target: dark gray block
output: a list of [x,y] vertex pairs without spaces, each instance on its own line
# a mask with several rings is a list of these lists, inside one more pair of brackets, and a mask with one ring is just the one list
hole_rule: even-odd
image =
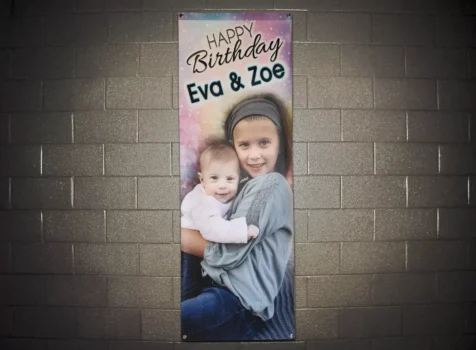
[[140,10],[142,1],[140,0],[124,0],[120,1],[112,0],[103,0],[99,1],[95,0],[78,0],[76,6],[76,10],[79,12],[94,12],[105,11],[112,12],[116,11],[133,10]]
[[387,241],[390,240],[407,240],[430,239],[437,239],[437,213],[436,209],[406,209],[377,209],[375,212],[375,239]]
[[405,143],[375,143],[375,158],[376,174],[385,175],[403,175],[426,174],[438,174],[438,146],[429,144]]
[[468,267],[467,256],[467,246],[465,241],[422,241],[420,242],[414,241],[407,243],[407,271],[426,271],[453,270],[464,269]]
[[172,143],[172,175],[177,176],[181,175],[180,174],[180,156],[179,158],[180,151],[180,147],[179,143]]
[[141,322],[141,310],[125,309],[119,309],[115,308],[107,309],[85,308],[78,310],[78,336],[82,338],[124,339],[141,339],[141,334],[140,330]]
[[10,193],[11,188],[10,184],[10,180],[7,178],[0,178],[0,208],[2,209],[11,208]]
[[309,143],[309,174],[326,175],[342,175],[373,174],[373,145],[370,143]]
[[69,274],[73,272],[73,248],[71,244],[64,244],[54,243],[50,244],[42,243],[32,243],[28,244],[16,244],[12,246],[13,266],[14,273],[28,273],[51,274]]
[[169,144],[139,144],[121,145],[118,144],[114,145],[105,145],[105,175],[112,175],[131,176],[138,175],[157,175],[159,176],[170,175],[171,153]]
[[472,238],[476,237],[476,208],[439,208],[439,237],[445,239]]
[[146,310],[142,312],[142,339],[147,340],[172,341],[178,341],[180,332],[180,311],[164,310]]
[[134,209],[136,206],[136,179],[129,177],[79,177],[74,179],[74,207],[82,209]]
[[307,108],[307,77],[305,76],[298,76],[294,75],[293,78],[293,109],[300,108]]
[[465,16],[446,15],[438,17],[438,37],[437,41],[440,46],[476,46],[476,39],[474,36],[474,31],[476,24],[474,16]]
[[3,302],[7,305],[40,305],[44,304],[43,281],[42,277],[29,275],[0,275],[0,281],[4,286],[8,286],[8,288],[4,288],[0,293]]
[[133,242],[156,243],[171,243],[173,239],[172,232],[172,211],[148,211],[143,210],[139,211],[107,211],[107,238],[109,242]]
[[141,45],[140,50],[140,59],[139,74],[142,76],[158,76],[178,74],[178,45],[175,43],[161,43],[159,44],[149,44]]
[[110,307],[154,308],[168,309],[172,307],[172,278],[152,277],[111,277],[108,281],[108,299]]
[[330,45],[311,43],[298,43],[293,45],[293,74],[319,75],[322,76],[338,76],[340,72],[340,50],[338,45]]
[[11,67],[11,55],[9,51],[5,50],[0,50],[0,79],[2,80],[6,79],[10,77],[12,73],[11,72],[12,68]]
[[73,48],[67,48],[45,47],[47,48],[33,49],[18,49],[13,51],[12,58],[12,76],[15,78],[31,78],[35,79],[48,78],[72,78],[74,73],[74,67],[75,61]]
[[71,185],[71,178],[59,177],[57,178],[15,178],[11,180],[11,196],[12,208],[23,209],[67,209],[72,208],[72,199],[71,194],[72,190]]
[[312,210],[309,212],[308,227],[308,239],[310,242],[327,241],[365,241],[372,240],[374,227],[373,216],[373,211],[369,209],[359,210],[352,210],[346,209],[344,210]]
[[404,111],[382,111],[360,110],[342,110],[342,136],[344,141],[375,141],[379,142],[394,141],[405,141],[406,137],[406,124]]
[[46,304],[54,306],[85,306],[89,307],[96,306],[107,306],[107,292],[106,277],[85,276],[50,276],[45,279],[45,286]]
[[22,16],[43,15],[58,13],[69,13],[73,12],[74,8],[74,0],[51,0],[38,2],[36,1],[24,0],[20,0],[15,3],[15,14]]
[[[97,274],[120,275],[137,275],[139,272],[139,251],[137,245],[133,244],[78,244],[74,246],[75,249],[74,264],[76,274]],[[108,284],[108,293],[111,290]]]
[[144,276],[159,276],[166,277],[175,276],[180,277],[180,245],[162,244],[139,244],[140,260],[140,274]]
[[273,9],[273,2],[275,1],[269,0],[256,0],[258,1],[250,0],[245,0],[238,4],[232,0],[205,0],[208,8],[217,9]]
[[338,13],[328,13],[310,12],[308,15],[308,40],[318,42],[351,43],[362,43],[369,44],[371,40],[371,19],[370,15],[364,14]]
[[368,308],[346,308],[340,311],[339,318],[339,335],[346,338],[358,338],[381,337],[387,337],[396,336],[401,334],[401,309],[398,307],[370,307]]
[[12,268],[11,257],[11,253],[10,244],[8,243],[0,243],[0,273],[7,273],[11,272]]
[[468,77],[467,59],[466,51],[462,49],[439,49],[420,47],[410,47],[406,49],[406,72],[408,77],[423,78],[464,78]]
[[405,269],[405,242],[343,242],[341,249],[341,264],[340,273],[380,273],[403,272]]
[[300,340],[307,340],[330,339],[338,337],[338,309],[305,309],[303,310],[296,310],[296,338]]
[[139,142],[179,142],[179,118],[177,110],[154,110],[152,111],[139,111]]
[[45,241],[50,242],[105,242],[106,238],[104,211],[82,210],[60,210],[56,211],[43,211],[43,228]]
[[202,345],[199,343],[188,344],[186,343],[178,343],[154,341],[118,341],[110,340],[110,350],[158,350],[156,349],[164,350],[185,349],[187,348],[182,346],[186,346],[191,345],[195,347]]
[[322,340],[324,341],[310,341],[306,342],[306,349],[311,350],[370,350],[370,340],[326,340],[328,341]]
[[444,174],[476,174],[476,145],[473,143],[469,144],[447,145],[440,145],[440,172]]
[[43,89],[44,97],[44,109],[51,111],[87,110],[100,110],[104,109],[105,94],[104,89],[104,85],[105,83],[103,79],[75,79],[73,80],[57,80],[45,81]]
[[401,207],[405,207],[405,178],[402,176],[344,176],[342,179],[342,208],[366,208]]
[[0,146],[0,163],[2,164],[0,172],[0,176],[16,176],[20,177],[25,176],[41,176],[41,167],[40,163],[41,157],[41,146]]
[[308,102],[309,108],[342,108],[369,109],[373,108],[373,103],[372,80],[368,78],[331,77],[309,77]]
[[14,314],[15,318],[14,336],[16,337],[67,338],[74,338],[76,335],[76,328],[77,324],[76,315],[76,309],[64,307],[17,307]]
[[172,18],[172,14],[169,12],[128,12],[123,13],[110,14],[108,17],[108,42],[153,42],[172,41],[173,37]]
[[76,77],[112,77],[117,76],[121,77],[136,76],[138,71],[139,61],[139,45],[108,45],[106,46],[88,46],[76,48]]
[[464,325],[464,312],[462,306],[457,304],[443,304],[439,305],[423,305],[403,306],[402,327],[403,336],[414,335],[434,335],[459,334],[462,332]]
[[36,47],[44,45],[42,40],[44,31],[43,26],[43,17],[16,18],[6,18],[0,22],[0,47]]
[[295,176],[293,181],[295,201],[295,208],[303,209],[306,208],[340,208],[340,180],[338,176]]
[[150,78],[111,78],[107,80],[106,108],[110,109],[162,109],[171,108],[172,104],[172,80],[170,76],[160,76],[162,77]]
[[438,273],[438,301],[449,302],[474,302],[476,299],[476,271],[453,271],[451,272],[442,272]]
[[13,211],[0,211],[0,221],[2,224],[2,233],[0,237],[0,240],[6,242],[12,241],[13,242],[18,241],[16,242],[41,241],[41,215],[40,211],[25,211],[15,210]]
[[462,176],[445,177],[441,176],[434,176],[420,177],[414,176],[408,178],[408,206],[413,207],[441,207],[464,206],[468,204],[468,199],[467,178]]
[[11,117],[11,142],[14,144],[41,144],[60,143],[65,144],[72,143],[72,115],[69,113],[23,113],[21,114],[13,114]]
[[378,274],[374,275],[372,286],[372,302],[377,305],[399,305],[410,304],[431,303],[436,301],[436,278],[435,274],[412,274],[406,273],[404,274]]
[[15,112],[36,111],[40,111],[42,107],[41,86],[41,82],[37,81],[7,81],[3,82],[0,82],[0,112]]
[[375,107],[378,109],[401,109],[424,110],[432,110],[437,109],[437,94],[436,81],[428,79],[385,79],[375,79],[374,89],[375,91]]
[[379,77],[403,77],[405,74],[405,60],[404,49],[400,47],[382,46],[358,46],[342,45],[342,76]]
[[48,350],[59,350],[63,349],[80,350],[108,350],[109,345],[107,341],[103,340],[69,340],[53,339],[47,340]]
[[461,142],[468,141],[468,116],[466,113],[456,112],[442,112],[408,111],[408,140],[415,142]]
[[142,9],[148,9],[167,10],[178,9],[182,10],[183,9],[204,9],[206,2],[206,0],[163,0],[159,1],[155,0],[142,0]]
[[308,281],[308,277],[304,277],[298,276],[300,277],[295,277],[295,308],[297,309],[302,308],[306,308],[308,305],[307,301],[308,299],[308,289],[307,285]]
[[299,244],[295,244],[295,257],[296,255],[295,264],[295,272],[296,276],[303,275],[338,274],[339,270],[339,243],[307,243]]
[[457,80],[438,80],[438,86],[439,108],[441,110],[474,110],[476,107],[476,103],[474,97],[476,94],[476,81],[470,80],[471,81]]
[[339,141],[341,129],[340,124],[340,116],[339,111],[335,110],[295,110],[293,118],[293,140],[296,141],[306,142],[313,141]]
[[178,178],[172,177],[153,178],[151,177],[140,177],[138,180],[138,209],[179,209],[180,206],[179,201],[179,194],[177,190],[179,187],[179,183]]
[[51,46],[78,45],[100,45],[106,43],[107,29],[106,14],[72,14],[70,15],[64,15],[48,16],[45,20],[45,29],[46,27],[45,41],[46,45]]
[[430,15],[400,15],[390,14],[386,15],[374,14],[372,17],[372,43],[376,44],[399,45],[434,45],[436,37],[436,25],[435,17]]
[[103,175],[103,157],[104,157],[102,145],[43,145],[42,161],[43,159],[43,174],[49,176],[96,176]]
[[0,114],[0,145],[5,145],[12,141],[8,140],[10,139],[10,132],[11,134],[10,127],[10,120],[9,122],[10,116],[7,114]]
[[26,339],[18,338],[5,338],[0,341],[0,345],[8,349],[17,350],[47,350],[47,341],[42,339],[32,339],[24,338]]
[[328,276],[310,277],[308,280],[308,307],[331,307],[354,306],[368,305],[370,303],[371,291],[371,275],[338,275],[334,276]]
[[79,112],[74,114],[74,135],[75,143],[121,143],[119,142],[129,143],[136,142],[138,137],[137,134],[137,111],[117,111],[89,112]]
[[433,349],[433,339],[429,337],[407,337],[392,338],[382,339],[372,339],[371,346],[371,350],[396,350],[400,349],[413,350],[429,350]]

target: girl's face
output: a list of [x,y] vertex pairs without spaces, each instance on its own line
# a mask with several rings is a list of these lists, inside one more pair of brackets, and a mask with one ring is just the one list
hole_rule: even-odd
[[274,123],[268,117],[262,117],[257,119],[253,118],[249,119],[244,119],[237,123],[233,131],[233,143],[239,159],[241,167],[253,178],[257,176],[269,173],[274,171],[279,153],[279,138],[278,131]]

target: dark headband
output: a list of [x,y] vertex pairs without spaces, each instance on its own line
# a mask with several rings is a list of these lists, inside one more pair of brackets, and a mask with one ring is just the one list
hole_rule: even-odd
[[260,98],[256,98],[254,99],[246,100],[237,105],[232,111],[227,121],[227,137],[232,139],[232,134],[234,129],[238,123],[245,118],[252,116],[264,116],[270,119],[276,126],[279,132],[282,128],[280,115],[278,107],[273,103],[267,100]]

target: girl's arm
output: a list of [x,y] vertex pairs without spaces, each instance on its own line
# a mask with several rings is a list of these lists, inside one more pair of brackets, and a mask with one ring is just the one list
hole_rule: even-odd
[[204,252],[207,245],[208,241],[203,238],[199,231],[183,228],[181,228],[181,251],[203,258]]

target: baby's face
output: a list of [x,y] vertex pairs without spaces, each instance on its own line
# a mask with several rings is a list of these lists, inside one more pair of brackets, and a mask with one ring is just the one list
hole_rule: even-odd
[[206,194],[212,196],[222,203],[225,203],[233,199],[237,192],[239,180],[239,169],[238,160],[232,160],[228,161],[210,161],[205,168],[201,171],[200,175],[201,183],[205,190]]

